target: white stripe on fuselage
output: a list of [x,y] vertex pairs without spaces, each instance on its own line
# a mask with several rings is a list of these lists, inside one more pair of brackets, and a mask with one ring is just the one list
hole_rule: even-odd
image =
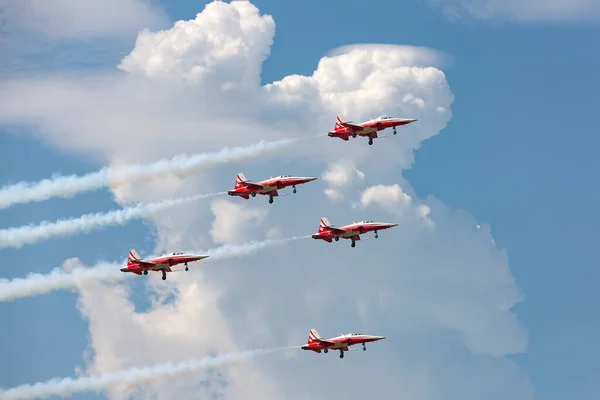
[[384,223],[353,223],[355,224],[348,225],[339,229],[349,229],[362,227],[364,228],[371,227],[384,227],[383,224]]

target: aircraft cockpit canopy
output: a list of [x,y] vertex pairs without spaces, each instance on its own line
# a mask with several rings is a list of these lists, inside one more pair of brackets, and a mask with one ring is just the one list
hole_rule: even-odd
[[182,252],[174,252],[171,254],[176,255],[180,255],[185,253]]

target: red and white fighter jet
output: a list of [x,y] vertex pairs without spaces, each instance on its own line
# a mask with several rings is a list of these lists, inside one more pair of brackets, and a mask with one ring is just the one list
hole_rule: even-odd
[[363,351],[366,351],[366,343],[386,339],[386,336],[380,336],[364,335],[360,333],[344,334],[340,336],[328,339],[322,339],[316,330],[317,329],[311,329],[309,335],[307,344],[301,347],[304,350],[311,350],[318,353],[325,352],[323,353],[328,353],[329,349],[334,350],[339,350],[340,354],[339,357],[343,359],[345,351],[349,351],[350,346],[358,344],[362,344]]
[[296,177],[285,175],[267,179],[256,183],[252,183],[246,179],[243,173],[237,174],[234,190],[228,191],[229,196],[238,196],[248,200],[250,196],[254,197],[258,194],[269,196],[269,203],[273,203],[273,197],[279,196],[278,189],[280,189],[291,186],[293,187],[293,193],[297,193],[296,185],[307,183],[316,180],[316,177]]
[[324,216],[320,221],[319,229],[317,233],[312,235],[312,239],[320,239],[330,243],[334,240],[338,242],[340,238],[351,239],[351,247],[355,247],[355,241],[360,240],[360,235],[368,232],[375,231],[375,238],[378,238],[378,231],[391,228],[397,226],[397,223],[390,223],[367,221],[356,222],[348,225],[337,228],[330,224],[329,220]]
[[188,271],[188,262],[192,262],[207,258],[209,255],[200,255],[181,253],[173,253],[146,260],[142,260],[134,249],[131,249],[128,256],[127,267],[119,269],[123,272],[131,272],[140,275],[147,275],[149,271],[162,271],[162,279],[166,281],[166,272],[173,272],[171,268],[173,266],[181,263],[185,264],[185,271]]
[[393,134],[397,135],[396,127],[418,121],[417,119],[395,118],[387,116],[383,116],[357,124],[353,124],[352,121],[348,121],[344,122],[338,115],[333,131],[328,132],[328,137],[337,137],[346,141],[348,141],[350,136],[356,139],[357,136],[368,137],[369,139],[368,145],[373,145],[373,139],[378,138],[377,132],[389,128],[393,128]]

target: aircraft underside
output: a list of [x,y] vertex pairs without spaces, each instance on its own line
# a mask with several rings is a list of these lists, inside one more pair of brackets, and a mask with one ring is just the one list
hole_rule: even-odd
[[[253,192],[250,195],[255,198],[257,194],[269,196],[269,202],[271,205],[274,201],[274,197],[278,197],[279,195],[278,191],[277,190],[278,188],[274,186],[272,187],[269,186],[267,189]],[[296,185],[291,185],[293,189],[293,194],[297,193],[297,190]],[[244,198],[249,199],[248,195],[245,195]]]
[[[360,235],[360,234],[364,234],[368,232],[360,230],[358,234],[354,232],[346,234],[342,234],[334,237],[334,241],[339,241],[340,238],[349,239],[351,240],[351,247],[355,247],[356,245],[356,241],[361,240]],[[378,238],[378,234],[376,229],[374,232],[375,234],[375,238]],[[328,241],[331,242],[331,240]]]
[[[348,346],[344,344],[344,345],[339,344],[341,345],[337,346],[335,346],[328,348],[323,349],[323,353],[328,353],[329,350],[338,350],[339,352],[339,356],[340,358],[344,358],[344,354],[346,351],[350,351]],[[364,342],[362,345],[362,350],[366,352],[366,345]]]
[[[161,271],[162,273],[162,280],[166,280],[166,272],[173,272],[168,264],[160,264],[152,268],[144,269],[142,270],[143,275],[148,275],[148,271]],[[189,271],[188,263],[186,262],[182,264],[186,265],[185,266],[185,271]],[[135,273],[139,274],[141,273],[137,272]]]
[[[365,137],[369,138],[368,144],[371,145],[373,144],[373,139],[378,138],[377,132],[386,128],[381,129],[373,128],[367,128],[363,131],[349,132],[344,133],[342,132],[337,132],[332,135],[336,136],[345,141],[348,141],[350,136],[355,139],[358,136]],[[397,133],[396,127],[394,125],[393,130],[393,134],[396,135]]]

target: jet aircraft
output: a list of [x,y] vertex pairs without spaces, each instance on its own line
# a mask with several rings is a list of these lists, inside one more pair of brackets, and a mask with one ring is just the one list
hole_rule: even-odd
[[386,339],[386,336],[378,336],[364,335],[360,333],[344,334],[340,336],[328,339],[322,339],[321,337],[315,329],[311,329],[309,335],[307,344],[300,347],[304,350],[310,350],[319,353],[323,352],[328,353],[329,349],[334,350],[339,350],[339,357],[343,359],[345,351],[350,351],[348,347],[358,344],[362,344],[363,351],[366,351],[366,343]]
[[163,255],[158,257],[146,260],[142,260],[134,249],[131,249],[128,256],[127,267],[119,269],[123,272],[130,272],[139,275],[147,275],[149,270],[156,271],[162,271],[162,279],[166,281],[166,272],[173,272],[171,268],[173,266],[181,263],[185,264],[185,271],[188,271],[188,262],[194,262],[209,257],[208,255],[200,255],[181,253],[175,253]]
[[375,231],[375,238],[378,238],[378,231],[397,226],[399,224],[393,223],[389,223],[369,221],[356,222],[348,225],[337,228],[332,225],[326,217],[322,217],[320,221],[319,229],[317,233],[312,235],[312,239],[318,239],[326,241],[330,243],[334,240],[338,242],[340,238],[351,239],[351,247],[355,247],[355,241],[360,240],[360,235],[368,232]]
[[383,116],[367,121],[355,124],[350,121],[344,122],[338,115],[336,121],[333,131],[328,132],[328,137],[337,137],[345,141],[348,141],[350,136],[356,139],[357,136],[368,137],[369,139],[368,145],[373,145],[373,139],[378,138],[377,132],[393,127],[393,134],[397,135],[396,127],[419,121],[417,119],[395,118],[387,116]]
[[269,196],[269,203],[273,203],[273,197],[279,196],[278,190],[287,187],[292,186],[293,190],[293,194],[297,192],[296,185],[307,183],[316,180],[316,177],[296,177],[285,175],[267,179],[256,183],[252,183],[246,179],[243,173],[237,174],[234,189],[227,192],[231,196],[238,196],[248,200],[250,196],[254,197],[258,194]]

